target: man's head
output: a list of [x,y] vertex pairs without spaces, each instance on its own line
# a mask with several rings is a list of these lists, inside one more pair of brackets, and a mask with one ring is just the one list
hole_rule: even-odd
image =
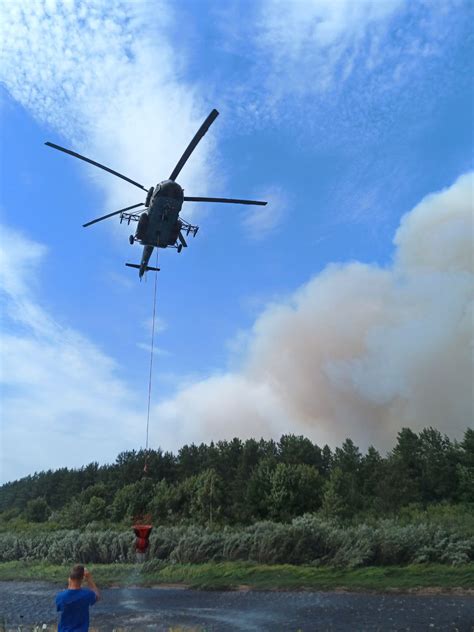
[[69,577],[69,581],[80,584],[83,581],[84,577],[84,566],[80,564],[77,564],[72,567]]

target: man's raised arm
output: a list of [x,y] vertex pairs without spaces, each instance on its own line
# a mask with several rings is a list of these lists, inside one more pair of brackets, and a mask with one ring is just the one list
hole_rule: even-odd
[[100,600],[101,596],[100,592],[93,578],[91,572],[86,569],[84,569],[84,578],[87,582],[89,588],[94,592],[96,596],[96,600]]

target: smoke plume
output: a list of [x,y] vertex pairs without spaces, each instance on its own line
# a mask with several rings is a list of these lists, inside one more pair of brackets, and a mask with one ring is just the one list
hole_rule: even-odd
[[247,335],[240,370],[217,375],[196,383],[184,385],[173,398],[160,404],[155,410],[156,441],[168,433],[179,443],[232,437],[277,436],[282,432],[303,433],[319,443],[337,444],[350,435],[362,448],[372,444],[388,449],[400,427],[408,426],[416,430],[430,425],[457,438],[473,423],[473,366],[472,345],[473,323],[473,173],[461,176],[450,188],[428,196],[403,217],[394,239],[395,251],[392,265],[386,268],[357,262],[341,265],[333,263],[281,303],[268,305]]

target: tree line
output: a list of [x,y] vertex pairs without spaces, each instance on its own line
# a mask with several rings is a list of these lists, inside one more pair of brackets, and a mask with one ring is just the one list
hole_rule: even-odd
[[[303,436],[283,435],[278,442],[271,440],[239,439],[184,446],[175,454],[159,450],[122,452],[110,465],[89,464],[79,469],[64,468],[36,473],[0,487],[0,521],[5,525],[20,520],[77,529],[90,523],[113,524],[128,522],[143,514],[149,514],[154,522],[162,524],[249,525],[262,520],[289,522],[302,514],[319,513],[323,518],[350,521],[359,516],[395,516],[405,507],[415,505],[423,507],[440,504],[474,504],[474,429],[467,428],[462,441],[453,441],[432,427],[417,433],[405,427],[398,434],[394,448],[384,456],[371,446],[364,455],[350,438],[333,450],[326,445],[322,448]],[[146,456],[147,472],[143,471]]]

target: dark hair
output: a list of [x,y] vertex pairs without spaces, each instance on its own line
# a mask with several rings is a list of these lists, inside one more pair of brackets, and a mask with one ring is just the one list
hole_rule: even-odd
[[81,564],[78,564],[74,565],[69,575],[70,579],[74,580],[78,580],[82,581],[84,577],[84,566]]

